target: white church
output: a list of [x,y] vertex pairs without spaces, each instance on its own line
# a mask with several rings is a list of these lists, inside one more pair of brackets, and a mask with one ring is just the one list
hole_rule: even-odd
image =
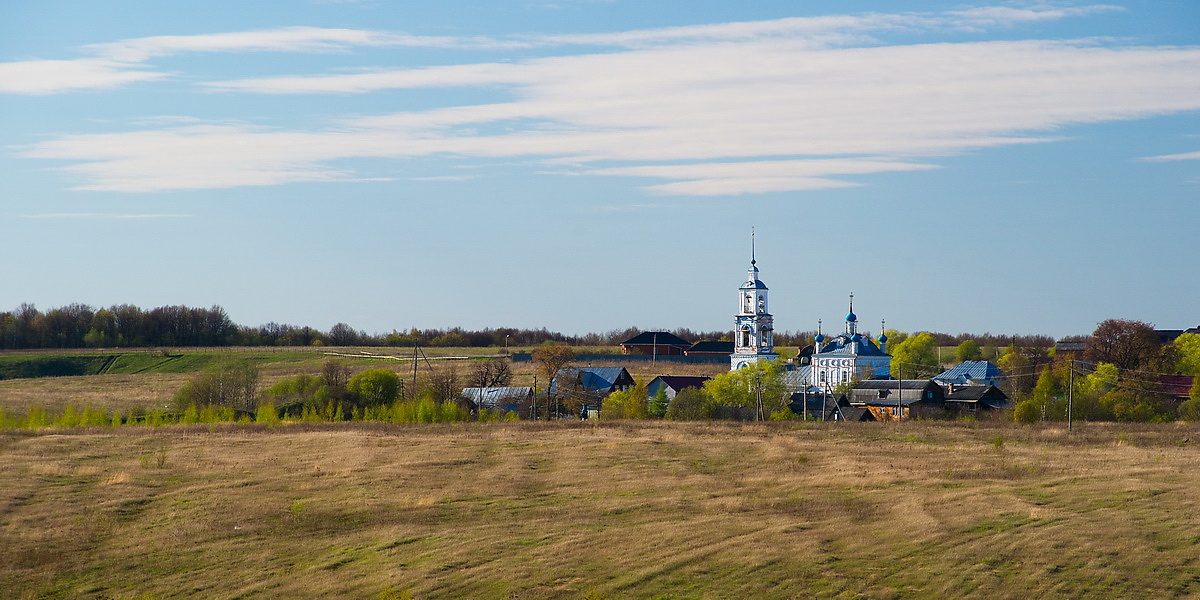
[[[808,364],[794,365],[787,375],[787,380],[797,388],[813,388],[829,390],[856,377],[861,379],[889,377],[891,356],[886,353],[887,338],[882,329],[877,342],[858,332],[858,318],[853,309],[853,294],[850,294],[850,309],[845,318],[845,332],[829,339],[821,333],[819,320],[814,351]],[[735,332],[734,353],[730,356],[731,370],[737,370],[759,360],[770,360],[779,358],[773,347],[773,317],[768,311],[768,287],[760,278],[754,254],[752,237],[752,259],[746,282],[738,288],[739,310],[735,317]]]

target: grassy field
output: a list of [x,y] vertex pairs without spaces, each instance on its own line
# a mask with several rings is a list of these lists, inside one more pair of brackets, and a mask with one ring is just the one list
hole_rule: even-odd
[[[0,352],[0,409],[12,414],[25,414],[32,406],[59,413],[68,404],[127,414],[130,410],[161,408],[170,404],[172,397],[191,376],[218,360],[244,360],[254,362],[260,369],[260,389],[265,389],[282,378],[302,373],[317,374],[327,360],[335,360],[355,371],[380,367],[395,370],[410,386],[413,369],[411,349],[393,348],[233,348],[199,350],[191,349],[107,351],[20,351]],[[434,370],[443,374],[452,368],[457,374],[462,387],[470,387],[469,376],[478,360],[495,360],[494,348],[438,348],[423,350],[417,365],[418,388]],[[648,382],[658,375],[711,375],[728,370],[724,364],[623,363],[619,354],[610,361],[593,361],[594,366],[627,366],[635,376]],[[530,362],[513,362],[513,386],[533,386],[535,366]],[[579,352],[589,352],[597,349],[581,348]],[[546,382],[540,381],[538,387],[543,390]]]
[[1038,598],[1043,597],[1152,598],[1200,596],[1200,430],[1193,426],[1086,425],[1075,430],[953,423],[787,425],[569,422],[438,426],[330,425],[177,427],[0,432],[0,596],[7,598],[318,598],[647,598]]

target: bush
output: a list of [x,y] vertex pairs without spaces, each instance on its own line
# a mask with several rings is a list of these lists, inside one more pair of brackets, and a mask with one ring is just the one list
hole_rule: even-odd
[[703,390],[695,388],[685,388],[679,392],[669,405],[666,415],[667,420],[706,420],[712,418],[712,400]]

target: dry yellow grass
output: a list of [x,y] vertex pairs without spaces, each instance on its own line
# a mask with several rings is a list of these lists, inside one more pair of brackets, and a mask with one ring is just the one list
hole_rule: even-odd
[[1200,551],[1200,430],[1189,426],[1089,426],[1075,431],[947,424],[851,424],[797,425],[630,423],[522,423],[408,427],[361,424],[264,428],[225,426],[0,434],[0,587],[5,598],[375,598],[411,591],[416,598],[883,598],[1168,597],[1197,595]]

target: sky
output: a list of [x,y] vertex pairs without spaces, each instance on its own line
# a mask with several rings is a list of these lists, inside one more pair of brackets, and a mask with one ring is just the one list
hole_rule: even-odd
[[0,0],[0,311],[31,303],[43,311],[66,304],[223,307],[238,324],[288,323],[327,330],[339,321],[371,334],[416,328],[541,327],[570,334],[627,328],[730,330],[753,247],[778,331],[838,330],[851,292],[863,330],[932,331],[1065,336],[1090,333],[1101,320],[1124,317],[1174,329],[1200,325],[1200,3],[1190,0],[1055,2],[494,0],[490,1],[276,0],[207,2]]

